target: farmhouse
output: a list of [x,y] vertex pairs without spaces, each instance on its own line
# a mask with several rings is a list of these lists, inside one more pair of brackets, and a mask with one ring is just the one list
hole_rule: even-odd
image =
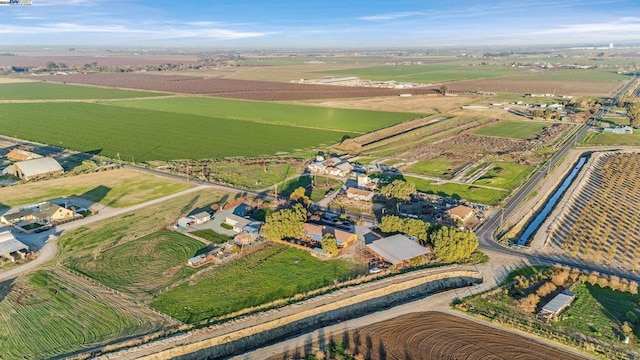
[[227,216],[226,215],[224,223],[233,227],[233,230],[238,233],[239,233],[243,232],[244,228],[252,222],[252,220],[244,218],[234,214],[232,214]]
[[5,214],[0,217],[0,222],[11,225],[27,222],[37,222],[55,224],[73,220],[76,216],[73,210],[68,209],[49,202],[44,202],[23,208],[16,212]]
[[211,220],[211,215],[207,212],[204,211],[190,216],[188,217],[191,218],[195,221],[195,224],[202,224],[207,222]]
[[368,175],[364,174],[359,174],[357,177],[357,186],[359,189],[363,189],[372,191],[376,189],[377,189],[378,183],[378,179],[371,179]]
[[31,152],[23,150],[17,149],[13,149],[6,155],[7,159],[14,161],[24,161],[42,158],[42,156],[38,154]]
[[0,257],[5,258],[11,261],[15,261],[12,254],[16,254],[20,257],[24,257],[24,253],[28,252],[28,246],[17,240],[10,231],[0,232]]
[[548,321],[556,319],[565,309],[569,307],[574,300],[576,295],[572,292],[568,290],[564,290],[563,292],[557,295],[545,305],[539,313],[538,318],[544,321]]
[[29,180],[58,175],[62,174],[65,171],[55,159],[48,157],[44,157],[36,159],[18,162],[6,168],[3,173],[17,177],[25,180]]
[[392,236],[376,240],[366,246],[367,251],[376,258],[390,264],[397,269],[414,264],[421,264],[427,262],[430,250],[422,246],[407,236],[402,234],[397,234]]
[[345,177],[349,175],[355,167],[348,162],[338,158],[333,157],[323,161],[317,161],[309,165],[308,166],[308,170],[313,174],[326,174],[336,176]]
[[367,190],[360,189],[354,188],[351,188],[347,189],[346,194],[347,198],[356,200],[361,201],[369,201],[373,200],[374,192]]
[[451,219],[455,221],[459,221],[463,223],[470,219],[474,214],[474,210],[473,209],[466,206],[460,205],[446,211],[446,213]]
[[320,243],[323,238],[328,234],[333,236],[336,240],[338,247],[344,247],[348,246],[357,240],[357,234],[353,232],[335,228],[331,226],[309,223],[305,223],[303,227],[303,236],[308,240]]

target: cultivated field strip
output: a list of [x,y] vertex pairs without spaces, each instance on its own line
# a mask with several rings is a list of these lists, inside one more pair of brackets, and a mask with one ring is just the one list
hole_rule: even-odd
[[171,320],[154,312],[147,308],[135,304],[105,288],[99,287],[63,271],[39,271],[33,274],[27,279],[21,278],[12,283],[3,283],[0,287],[0,293],[4,294],[0,306],[0,357],[4,360],[49,358],[82,348],[88,348],[126,337],[145,334],[173,324]]
[[550,240],[552,245],[571,256],[597,263],[608,263],[626,270],[636,271],[640,269],[640,201],[640,154],[632,152],[614,153],[597,154],[585,177],[577,185],[577,190],[550,229]]

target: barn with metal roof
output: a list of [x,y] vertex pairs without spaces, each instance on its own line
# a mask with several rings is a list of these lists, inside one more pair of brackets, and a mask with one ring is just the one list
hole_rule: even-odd
[[28,252],[28,246],[16,239],[10,231],[0,232],[0,256],[7,256],[11,254],[20,251]]
[[402,234],[397,234],[392,236],[376,240],[366,246],[369,253],[382,260],[390,264],[396,268],[401,268],[410,265],[414,262],[422,263],[426,261],[431,253],[429,249],[422,246],[407,236]]
[[62,174],[64,170],[60,164],[54,159],[50,157],[43,157],[41,158],[18,162],[15,163],[3,171],[6,173],[18,177],[24,180],[28,180],[58,175]]

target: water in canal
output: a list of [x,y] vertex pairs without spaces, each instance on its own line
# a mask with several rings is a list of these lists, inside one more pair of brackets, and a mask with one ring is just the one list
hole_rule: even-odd
[[518,246],[524,246],[536,232],[565,192],[567,190],[586,162],[587,157],[580,157],[578,162],[568,176],[564,180],[560,186],[547,201],[543,209],[529,225],[518,241]]

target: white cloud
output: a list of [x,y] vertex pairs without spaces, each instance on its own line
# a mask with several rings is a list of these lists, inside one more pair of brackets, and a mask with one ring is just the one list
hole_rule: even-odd
[[392,20],[404,18],[411,17],[426,15],[426,12],[416,11],[409,12],[403,12],[389,13],[367,16],[359,17],[358,20],[369,21],[379,21]]
[[623,17],[609,22],[576,24],[560,25],[554,28],[532,32],[532,35],[568,35],[591,34],[595,34],[602,35],[606,33],[635,32],[640,32],[640,18],[634,17]]

